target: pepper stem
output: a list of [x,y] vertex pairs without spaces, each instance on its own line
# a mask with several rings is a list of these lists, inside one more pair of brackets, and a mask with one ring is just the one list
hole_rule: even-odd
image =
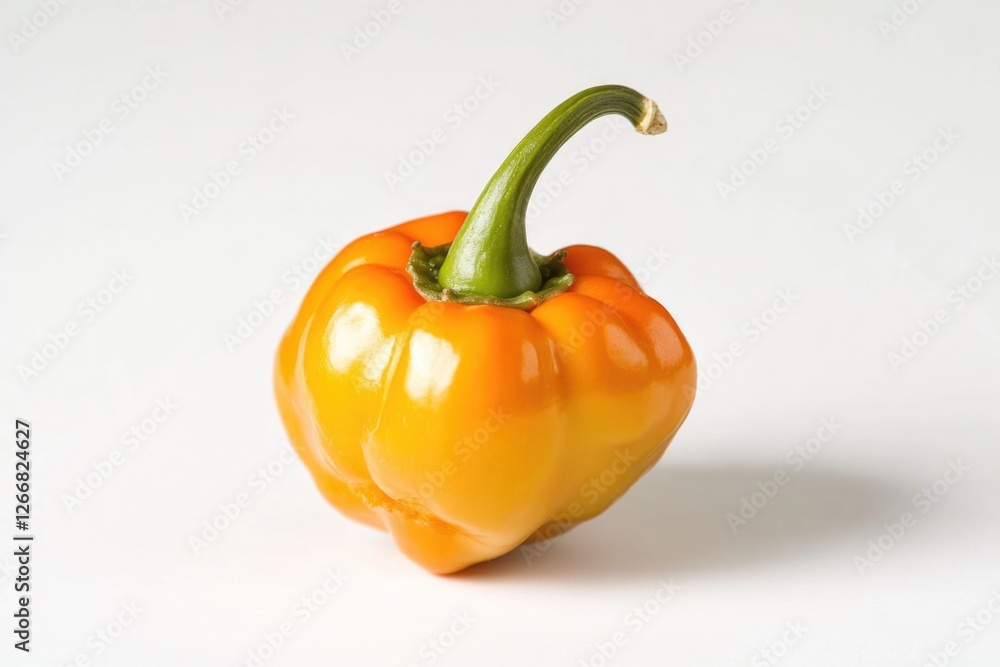
[[656,104],[633,89],[617,85],[606,85],[587,89],[569,98],[544,117],[519,143],[496,172],[478,199],[450,247],[437,276],[441,288],[461,296],[505,299],[540,290],[544,281],[537,257],[529,249],[526,237],[526,213],[531,193],[542,171],[561,146],[584,126],[603,115],[618,114],[625,116],[641,134],[658,134],[666,131],[666,123]]

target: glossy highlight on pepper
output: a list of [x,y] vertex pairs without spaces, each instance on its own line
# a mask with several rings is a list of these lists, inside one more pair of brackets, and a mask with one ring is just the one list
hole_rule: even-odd
[[605,113],[625,114],[643,134],[666,129],[656,105],[629,88],[604,86],[583,91],[556,108],[514,149],[468,214],[457,211],[418,219],[358,238],[343,249],[317,277],[280,345],[274,370],[277,403],[290,440],[328,501],[349,517],[389,532],[405,555],[434,573],[450,573],[509,552],[528,540],[550,537],[603,512],[659,459],[691,408],[696,365],[687,341],[666,309],[642,291],[629,270],[606,249],[577,244],[545,257],[528,250],[523,219],[531,189],[551,155],[582,126]]

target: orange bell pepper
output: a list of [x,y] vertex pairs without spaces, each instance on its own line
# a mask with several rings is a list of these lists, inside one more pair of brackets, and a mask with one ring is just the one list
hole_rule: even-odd
[[389,531],[404,554],[434,573],[450,573],[509,552],[528,540],[550,537],[603,512],[659,459],[691,408],[696,375],[693,352],[666,308],[644,293],[629,270],[607,250],[578,244],[546,257],[531,253],[525,239],[525,212],[530,191],[551,155],[584,124],[605,113],[623,113],[642,133],[661,133],[666,126],[655,104],[628,88],[604,85],[573,96],[544,118],[507,158],[470,213],[454,212],[418,219],[358,238],[344,248],[317,277],[280,345],[275,368],[275,389],[280,412],[292,443],[328,501],[351,518]]

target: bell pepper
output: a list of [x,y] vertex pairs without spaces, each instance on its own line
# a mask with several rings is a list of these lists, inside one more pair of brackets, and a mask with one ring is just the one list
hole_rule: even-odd
[[549,538],[604,511],[660,458],[692,406],[696,373],[693,353],[670,313],[642,290],[627,267],[606,249],[576,244],[549,255],[534,254],[527,245],[525,217],[531,191],[552,155],[580,128],[604,114],[623,114],[643,135],[663,132],[667,126],[655,103],[625,86],[599,86],[570,97],[541,120],[506,158],[468,214],[455,211],[418,219],[360,237],[346,246],[319,274],[281,342],[277,356],[274,381],[278,407],[289,438],[327,500],[348,517],[388,531],[404,554],[433,573],[450,573],[502,555],[529,541]]

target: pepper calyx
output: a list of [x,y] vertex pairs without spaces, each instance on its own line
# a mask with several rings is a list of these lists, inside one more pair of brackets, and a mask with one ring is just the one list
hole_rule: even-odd
[[411,278],[416,292],[429,301],[443,301],[466,305],[491,305],[530,310],[542,302],[567,290],[574,283],[574,277],[561,261],[567,256],[564,249],[547,256],[531,252],[532,259],[537,266],[542,279],[541,287],[536,291],[528,290],[512,297],[500,297],[463,292],[443,287],[439,281],[439,272],[447,256],[452,244],[426,247],[416,240],[405,270]]

